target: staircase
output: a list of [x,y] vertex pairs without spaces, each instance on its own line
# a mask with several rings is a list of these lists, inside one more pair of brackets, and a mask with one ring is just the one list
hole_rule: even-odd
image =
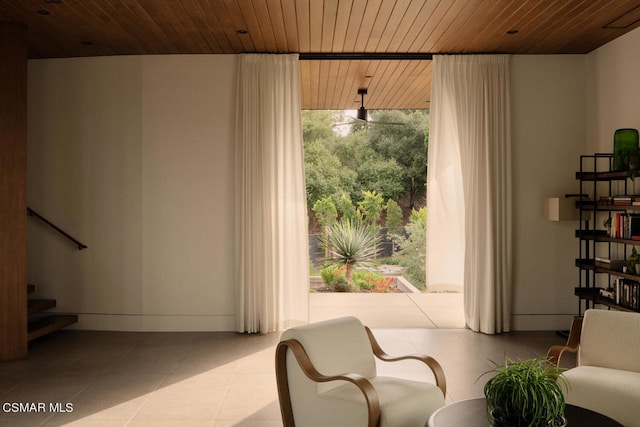
[[[77,315],[47,314],[46,311],[56,307],[56,300],[52,299],[44,299],[28,298],[28,340],[30,341],[56,331],[72,324],[77,323],[78,319]],[[30,284],[27,287],[27,293],[31,294],[35,292],[35,286]]]

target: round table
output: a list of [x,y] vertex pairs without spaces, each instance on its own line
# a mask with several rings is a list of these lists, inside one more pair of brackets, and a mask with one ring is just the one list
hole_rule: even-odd
[[[489,427],[489,423],[487,418],[486,403],[485,398],[474,398],[460,401],[444,406],[432,414],[428,420],[426,427]],[[566,404],[565,413],[568,427],[624,427],[620,423],[606,416],[591,410],[572,405]]]

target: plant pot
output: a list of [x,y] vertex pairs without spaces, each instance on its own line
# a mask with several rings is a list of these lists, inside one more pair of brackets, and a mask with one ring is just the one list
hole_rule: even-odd
[[499,417],[494,417],[494,410],[490,411],[488,416],[490,425],[493,427],[558,427],[565,427],[568,425],[566,417],[562,416],[553,423],[549,424],[535,426],[531,426],[523,420],[519,421],[512,419],[506,420]]

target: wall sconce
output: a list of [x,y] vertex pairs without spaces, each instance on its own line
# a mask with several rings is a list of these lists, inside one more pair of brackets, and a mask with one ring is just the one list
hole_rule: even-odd
[[579,195],[566,195],[563,197],[557,197],[547,198],[545,202],[545,216],[548,221],[576,221],[580,220],[580,211],[576,206],[576,202],[579,198]]

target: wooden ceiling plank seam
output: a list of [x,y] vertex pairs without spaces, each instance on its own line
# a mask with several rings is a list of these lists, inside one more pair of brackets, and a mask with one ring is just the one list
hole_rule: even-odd
[[299,52],[311,52],[310,35],[310,4],[306,1],[296,1],[296,11],[298,34]]
[[378,51],[379,44],[391,17],[392,17],[394,8],[399,0],[394,0],[392,1],[383,1],[378,10],[375,19],[364,48],[365,51]]
[[324,61],[328,63],[328,77],[326,85],[325,84],[324,95],[325,100],[324,103],[326,105],[333,105],[333,95],[335,91],[339,77],[339,69],[340,71],[339,62],[341,61]]
[[322,36],[320,50],[322,52],[331,52],[333,45],[333,41],[335,34],[338,6],[338,0],[324,0],[324,4],[322,16]]
[[171,12],[165,13],[167,5],[164,3],[155,3],[144,0],[136,0],[145,11],[147,15],[153,22],[155,27],[161,32],[166,34],[168,39],[171,41],[171,54],[181,53],[183,43],[177,33],[174,26],[167,25],[166,15],[171,16]]
[[354,94],[357,94],[358,85],[356,78],[359,68],[359,61],[349,60],[340,62],[347,62],[347,70],[344,74],[345,77],[342,82],[342,88],[340,92],[340,103],[338,104],[340,109],[353,109],[353,104]]
[[317,109],[326,109],[325,106],[319,103],[319,95],[320,73],[320,61],[312,61],[311,64],[311,71],[310,75],[311,81],[311,89],[310,93],[311,97],[317,105]]
[[311,51],[318,52],[322,49],[322,32],[323,31],[321,18],[323,13],[324,5],[324,1],[318,0],[310,2],[309,15],[309,21],[310,47]]
[[299,37],[296,12],[296,0],[282,0],[281,6],[283,13],[284,26],[288,52],[300,52],[300,45],[298,41]]
[[[602,31],[602,25],[598,21],[603,22],[607,21],[609,14],[615,14],[615,9],[608,8],[607,2],[602,1],[590,2],[582,2],[574,7],[571,13],[571,19],[568,19],[563,23],[551,30],[542,38],[541,43],[547,44],[555,44],[557,49],[561,49],[569,42],[576,43],[571,39],[587,39],[583,31],[591,25],[600,27],[600,31]],[[567,41],[567,43],[562,42]]]
[[340,0],[338,6],[333,41],[331,52],[344,52],[348,28],[349,28],[349,22],[353,5],[353,0]]
[[261,31],[261,33],[265,46],[265,52],[274,53],[279,51],[273,27],[271,18],[267,4],[267,0],[252,0],[253,7],[256,18]]
[[[517,21],[516,17],[518,13],[530,13],[531,5],[531,1],[508,0],[503,7],[499,8],[497,13],[494,14],[494,19],[487,25],[480,29],[471,42],[472,49],[477,52],[481,49],[475,47],[481,45],[484,41],[493,37],[503,39],[507,30],[514,29],[521,29],[513,27]],[[548,0],[536,0],[540,3],[546,3]]]
[[[184,17],[182,21],[186,24],[185,29],[192,34],[191,38],[195,44],[202,53],[210,52],[222,54],[232,53],[233,49],[226,36],[222,27],[215,14],[206,12],[199,0],[181,0],[181,6],[184,13]],[[217,35],[217,37],[212,36]]]
[[266,5],[270,18],[271,28],[274,35],[276,47],[276,52],[281,53],[286,53],[290,52],[285,26],[281,0],[267,0]]
[[197,0],[205,21],[208,32],[205,36],[208,40],[213,37],[217,38],[219,37],[224,40],[218,42],[223,52],[227,54],[241,52],[244,50],[243,44],[239,38],[232,20],[224,4],[218,5],[218,7],[214,7],[209,0]]
[[[119,0],[115,1],[109,0],[112,9],[117,10],[124,21],[123,25],[126,32],[140,43],[145,51],[162,50],[169,50],[174,48],[174,44],[165,33],[162,32],[148,13],[145,8],[136,1],[123,3]],[[146,23],[152,25],[150,31]],[[157,48],[159,42],[162,48]]]
[[344,105],[343,100],[343,95],[345,92],[345,86],[347,81],[351,80],[349,71],[350,71],[351,62],[353,62],[349,60],[344,61],[336,61],[338,64],[338,74],[340,77],[336,80],[336,84],[332,96],[332,100],[331,105]]
[[383,60],[379,60],[377,61],[372,61],[371,65],[375,65],[375,70],[372,74],[374,76],[370,79],[363,79],[362,84],[368,88],[368,93],[365,99],[367,107],[375,109],[380,105],[377,99],[382,95],[378,88],[383,86],[383,82],[388,68],[391,61]]
[[394,8],[388,19],[383,32],[380,37],[380,41],[376,47],[376,51],[380,51],[387,52],[391,41],[396,37],[401,29],[405,27],[403,23],[410,16],[410,7],[420,7],[419,2],[408,0],[397,0]]
[[631,26],[640,20],[640,5],[632,5],[629,9],[614,18],[603,26],[604,28],[617,29],[624,29]]
[[431,67],[431,61],[422,61],[419,65],[407,75],[402,76],[403,81],[409,82],[408,89],[403,92],[398,100],[398,105],[413,108],[423,109],[429,107],[430,91],[430,84],[425,83],[431,81],[431,74],[429,71]]
[[177,30],[177,33],[185,35],[179,48],[179,53],[199,53],[203,52],[202,38],[197,33],[196,26],[192,18],[191,13],[187,13],[184,4],[187,0],[178,0],[171,3],[167,4],[166,12],[164,18],[167,26],[171,27]]
[[[222,7],[215,9],[220,9],[224,8],[231,22],[237,38],[242,45],[242,51],[237,53],[255,52],[257,49],[253,41],[249,32],[249,26],[236,0],[224,0],[222,3]],[[247,34],[239,34],[236,32],[242,30],[247,31]]]
[[320,61],[319,68],[319,76],[317,92],[317,97],[319,101],[320,105],[322,105],[324,110],[326,107],[326,88],[329,77],[329,65],[331,61]]
[[411,23],[407,28],[402,38],[391,42],[388,50],[395,52],[411,52],[410,46],[422,33],[428,30],[430,19],[433,14],[435,9],[438,5],[440,0],[429,0],[424,2],[422,7]]
[[261,27],[251,0],[237,0],[238,6],[242,14],[243,19],[247,26],[246,29],[254,47],[254,52],[268,52],[264,35],[262,33],[262,29]]
[[[119,51],[125,47],[132,50],[137,45],[139,51],[141,50],[139,45],[132,36],[127,37],[127,33],[121,26],[116,24],[114,17],[100,5],[93,8],[87,7],[86,3],[76,2],[74,3],[66,3],[64,8],[60,8],[54,17],[58,17],[66,23],[64,36],[67,43],[80,46],[83,42],[92,44],[85,46],[90,50],[102,55],[108,55]],[[108,32],[111,36],[107,44],[105,39],[93,37],[89,32],[95,32],[101,34]]]
[[[606,8],[604,11],[601,9],[602,5],[597,1],[595,2],[589,2],[586,5],[582,2],[574,7],[571,12],[572,19],[558,25],[548,31],[542,38],[541,43],[544,43],[549,40],[551,35],[554,37],[563,37],[563,39],[568,41],[574,38],[578,38],[578,35],[586,23],[587,27],[595,19],[597,20],[599,16],[606,16]],[[563,42],[552,41],[552,43],[559,47],[563,45]]]
[[404,64],[399,64],[390,79],[393,85],[392,87],[386,86],[382,92],[387,94],[386,98],[382,101],[381,105],[394,105],[396,107],[403,104],[399,101],[405,91],[403,90],[398,90],[398,85],[412,84],[413,71],[420,66],[421,61],[404,61]]
[[496,1],[489,4],[488,8],[482,8],[487,5],[483,2],[477,2],[475,11],[468,18],[464,25],[460,27],[456,34],[449,39],[454,41],[452,51],[464,53],[473,52],[477,51],[474,46],[478,39],[480,30],[491,27],[496,18],[501,7],[502,1]]
[[441,33],[447,29],[455,17],[455,13],[464,7],[465,2],[463,2],[461,7],[461,0],[456,0],[436,9],[437,11],[435,18],[435,25],[427,38],[423,41],[416,40],[416,42],[412,44],[411,49],[417,51],[432,51],[436,40],[439,38]]
[[299,67],[301,94],[301,105],[302,109],[313,109],[309,107],[313,106],[312,105],[310,97],[310,79],[304,77],[310,75],[310,61],[299,61]]
[[[475,0],[473,1],[468,1],[457,15],[454,22],[448,27],[447,31],[443,31],[433,43],[434,51],[443,51],[442,46],[448,44],[452,39],[457,47],[453,49],[453,52],[467,52],[464,46],[469,40],[473,38],[473,34],[470,34],[469,28],[475,28],[480,25],[478,17],[478,11],[483,5],[482,1]],[[493,5],[500,4],[496,0]]]
[[354,1],[350,12],[349,23],[346,34],[343,52],[355,52],[356,41],[362,22],[367,2],[365,1]]
[[401,78],[407,68],[411,66],[411,63],[419,61],[413,61],[406,60],[402,61],[388,61],[388,66],[384,74],[381,78],[381,83],[379,84],[378,91],[380,92],[380,96],[376,104],[381,108],[386,105],[393,105],[400,92],[397,90],[397,86],[404,83]]
[[366,51],[367,43],[372,34],[376,19],[382,3],[382,0],[367,0],[366,6],[362,21],[356,38],[355,49],[356,52],[362,52]]
[[[554,17],[558,17],[570,15],[570,14],[573,9],[573,1],[568,1],[559,6],[559,9],[547,7],[539,14],[534,26],[529,28],[529,31],[540,34],[545,34],[546,31],[553,30],[553,26],[550,26],[549,23]],[[519,49],[526,51],[532,46],[536,46],[544,36],[537,37],[529,43],[521,44]]]

